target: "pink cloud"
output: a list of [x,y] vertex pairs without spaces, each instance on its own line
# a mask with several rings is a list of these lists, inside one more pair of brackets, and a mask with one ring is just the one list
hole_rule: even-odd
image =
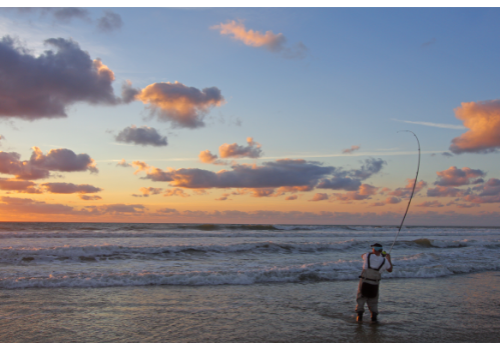
[[284,199],[288,201],[289,200],[297,200],[298,198],[298,196],[296,195],[292,195],[288,196]]
[[451,167],[445,170],[437,172],[438,178],[434,185],[445,186],[459,186],[466,185],[470,184],[472,179],[482,177],[486,175],[482,170],[476,169],[476,170],[466,167],[459,169],[455,166],[451,166]]
[[354,145],[352,146],[350,147],[352,148],[347,149],[343,149],[342,152],[344,154],[350,154],[360,149],[360,146]]
[[376,194],[378,188],[367,184],[362,184],[357,191],[350,191],[343,194],[338,194],[336,193],[332,195],[338,200],[343,201],[362,200],[367,199],[372,195]]
[[492,152],[500,148],[500,139],[498,135],[500,135],[500,100],[495,100],[475,102],[465,102],[459,107],[454,110],[456,118],[462,120],[465,127],[470,129],[460,136],[453,139],[450,148],[452,152],[458,154],[466,152],[479,153],[485,153]]
[[94,195],[90,196],[82,194],[79,194],[79,198],[83,200],[100,200],[103,198],[97,195]]

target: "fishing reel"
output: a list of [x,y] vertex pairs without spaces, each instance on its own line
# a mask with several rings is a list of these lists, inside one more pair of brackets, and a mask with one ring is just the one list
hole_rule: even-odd
[[382,251],[381,255],[384,257],[388,254],[384,251]]

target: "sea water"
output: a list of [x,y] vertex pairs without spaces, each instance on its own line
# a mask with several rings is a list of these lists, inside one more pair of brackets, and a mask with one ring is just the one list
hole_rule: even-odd
[[[157,224],[74,223],[0,223],[0,341],[419,341],[414,335],[419,330],[428,336],[420,341],[467,341],[461,338],[474,328],[439,322],[449,314],[466,316],[469,325],[472,317],[485,326],[473,333],[481,337],[472,341],[499,341],[494,319],[498,320],[500,252],[500,227],[404,227],[392,251],[394,273],[384,273],[381,288],[381,324],[392,331],[363,331],[354,321],[355,292],[362,265],[361,254],[370,250],[370,244],[381,243],[388,252],[397,232],[396,226],[366,226]],[[419,328],[424,319],[427,328]],[[438,327],[448,327],[447,333]]]

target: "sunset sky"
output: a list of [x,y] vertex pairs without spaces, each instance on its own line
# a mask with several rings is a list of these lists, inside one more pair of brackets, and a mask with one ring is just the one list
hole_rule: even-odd
[[406,223],[422,225],[500,225],[500,68],[500,8],[486,8],[49,8],[1,9],[0,21],[0,221],[173,222],[320,224],[399,224],[407,204],[417,166],[417,142],[411,133],[397,131],[412,130],[420,140],[422,153],[419,183]]

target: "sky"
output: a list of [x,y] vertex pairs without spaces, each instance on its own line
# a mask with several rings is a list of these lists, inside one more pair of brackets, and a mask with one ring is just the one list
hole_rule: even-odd
[[0,213],[2,221],[109,222],[398,225],[407,206],[417,169],[418,147],[414,132],[421,144],[421,161],[416,190],[406,222],[412,225],[471,225],[498,226],[500,217],[500,119],[499,62],[500,8],[195,8],[32,8],[0,8]]

